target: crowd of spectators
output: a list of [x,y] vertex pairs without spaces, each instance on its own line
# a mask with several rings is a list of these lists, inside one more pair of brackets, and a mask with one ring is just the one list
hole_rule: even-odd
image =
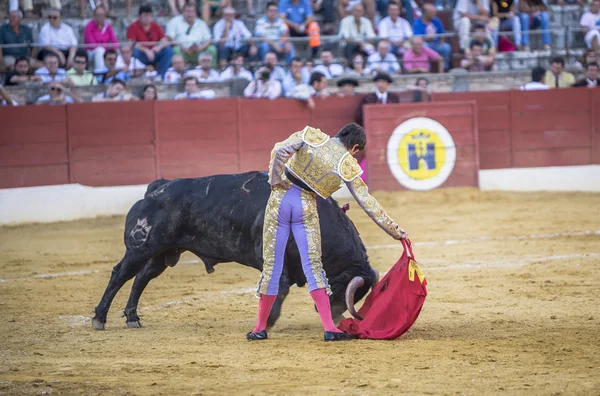
[[[197,90],[190,82],[217,82],[237,78],[249,80],[244,94],[249,97],[310,96],[322,96],[320,86],[325,81],[341,78],[372,78],[377,75],[415,74],[447,71],[454,66],[476,73],[495,70],[497,53],[513,46],[518,50],[529,51],[529,29],[547,30],[549,26],[549,8],[544,0],[456,0],[452,16],[453,27],[446,26],[438,16],[439,4],[380,0],[339,0],[337,13],[331,0],[281,0],[267,3],[263,15],[258,15],[252,32],[239,17],[230,0],[196,2],[192,1],[168,0],[172,16],[164,28],[154,18],[153,7],[142,4],[138,10],[138,18],[127,27],[125,38],[118,38],[110,22],[109,0],[99,2],[83,31],[81,43],[72,27],[62,20],[60,0],[50,0],[45,14],[49,20],[40,27],[38,45],[33,46],[33,31],[22,22],[23,13],[32,18],[31,0],[25,0],[18,4],[11,0],[9,21],[0,27],[0,72],[5,74],[4,85],[45,84],[62,92],[74,86],[106,85],[107,89],[99,100],[116,100],[131,97],[122,93],[131,80],[139,79],[149,83],[185,84],[182,98],[210,98],[212,94]],[[589,52],[596,57],[600,49],[600,0],[591,0],[590,6],[581,17],[580,23]],[[321,44],[321,28],[314,17],[318,11],[324,14],[323,32],[337,34],[341,42],[343,58],[336,59],[331,49]],[[456,64],[447,32],[451,28],[457,32],[461,55]],[[305,37],[310,55],[307,59],[298,58],[295,37]],[[554,73],[554,81],[546,83],[553,87],[570,86],[576,82]],[[541,36],[544,48],[551,48],[550,34],[545,30]],[[247,0],[247,13],[255,15],[252,0]],[[587,69],[590,63],[585,56],[580,66]],[[561,63],[553,60],[550,72]],[[346,89],[354,88],[354,84],[345,84]],[[49,91],[49,103],[55,102]]]

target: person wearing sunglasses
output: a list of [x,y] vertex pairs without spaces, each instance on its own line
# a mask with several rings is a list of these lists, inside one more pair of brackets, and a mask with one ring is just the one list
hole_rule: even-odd
[[93,73],[87,70],[88,59],[87,58],[87,51],[81,49],[76,52],[74,59],[73,66],[67,73],[67,78],[64,83],[71,86],[86,86],[97,85],[97,80]]
[[148,5],[144,5],[139,7],[139,18],[128,27],[127,32],[127,39],[136,43],[132,55],[146,65],[153,65],[162,78],[170,65],[172,57],[174,53],[169,38],[165,36],[164,32],[160,25],[153,21],[153,13],[152,8]]
[[48,14],[48,22],[41,28],[39,36],[39,42],[42,47],[38,54],[38,60],[43,60],[48,53],[53,53],[58,56],[60,65],[69,69],[72,65],[78,43],[76,36],[71,26],[63,22],[61,18],[61,11],[57,9],[51,9]]
[[75,94],[70,92],[68,92],[72,95],[67,95],[67,90],[65,86],[58,82],[51,82],[48,86],[48,94],[41,97],[37,100],[36,105],[53,105],[70,104],[83,101]]

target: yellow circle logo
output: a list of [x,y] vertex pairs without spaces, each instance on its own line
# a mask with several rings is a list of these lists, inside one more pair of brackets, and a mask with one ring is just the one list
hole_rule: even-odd
[[441,170],[446,158],[446,152],[444,144],[438,134],[432,130],[424,128],[418,128],[410,131],[404,135],[400,142],[397,153],[398,158],[398,162],[404,172],[413,179],[420,180],[428,179],[437,176]]
[[398,182],[406,188],[423,191],[437,188],[445,182],[452,172],[456,161],[456,148],[452,137],[443,125],[432,119],[424,117],[416,117],[405,121],[395,128],[388,142],[387,151],[387,161],[391,172]]

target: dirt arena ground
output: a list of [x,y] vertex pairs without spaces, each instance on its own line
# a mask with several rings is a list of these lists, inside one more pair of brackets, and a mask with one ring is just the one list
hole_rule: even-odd
[[[127,329],[120,315],[129,293],[129,282],[114,301],[105,332],[91,330],[90,317],[105,288],[111,268],[123,255],[122,230],[125,218],[119,217],[63,223],[0,228],[0,394],[64,394],[307,395],[487,394],[600,395],[600,230],[600,194],[539,193],[529,194],[479,192],[472,189],[448,189],[425,193],[383,193],[375,195],[408,232],[429,285],[429,295],[418,321],[410,332],[396,341],[357,341],[329,344],[322,342],[322,330],[306,289],[293,287],[280,319],[267,342],[248,343],[243,336],[253,326],[257,302],[252,292],[260,273],[236,264],[220,264],[210,276],[191,254],[150,284],[141,300],[142,329]],[[399,257],[402,249],[351,203],[350,215],[360,231],[374,267],[385,272]]]

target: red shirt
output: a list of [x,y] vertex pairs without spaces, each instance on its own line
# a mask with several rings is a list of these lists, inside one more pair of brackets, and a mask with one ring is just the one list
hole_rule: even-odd
[[[163,30],[160,25],[152,21],[147,32],[142,25],[139,20],[137,20],[129,26],[127,30],[127,39],[132,41],[143,42],[156,42],[161,40],[165,35]],[[144,46],[148,48],[152,48],[154,44],[144,44]]]

